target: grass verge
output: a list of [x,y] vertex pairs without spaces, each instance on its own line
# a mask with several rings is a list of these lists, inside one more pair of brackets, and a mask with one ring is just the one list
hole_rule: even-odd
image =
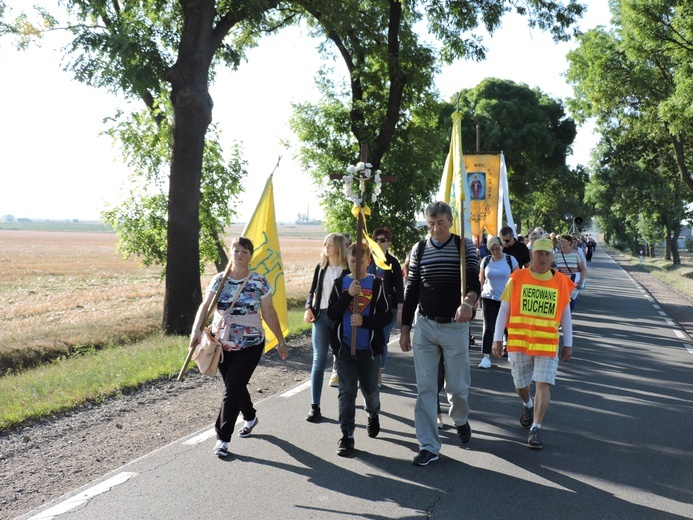
[[[12,428],[28,421],[50,416],[56,413],[74,408],[88,402],[97,402],[126,390],[136,388],[147,382],[159,379],[176,377],[186,357],[188,340],[184,337],[153,335],[141,341],[124,346],[117,346],[61,358],[40,367],[0,378],[0,430]],[[289,310],[289,324],[290,336],[297,335],[311,328],[303,320],[303,309]]]
[[620,251],[606,244],[599,244],[610,254],[617,254],[627,258],[630,263],[641,271],[649,273],[668,285],[692,298],[693,298],[693,266],[686,264],[675,265],[670,261],[660,257],[656,258],[644,258],[641,264],[639,257],[626,252]]

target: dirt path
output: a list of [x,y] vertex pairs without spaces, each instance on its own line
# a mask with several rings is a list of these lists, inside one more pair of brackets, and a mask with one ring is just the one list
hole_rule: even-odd
[[[184,382],[164,381],[148,385],[137,391],[31,425],[0,434],[0,518],[14,518],[83,485],[104,474],[159,447],[212,424],[217,412],[223,384],[216,378],[206,378],[192,372]],[[250,389],[255,401],[282,391],[309,377],[313,353],[308,335],[291,342],[290,359],[282,363],[274,351],[264,358],[251,380]],[[693,335],[693,300],[632,265],[623,256],[615,255],[614,259],[658,300],[668,315]]]

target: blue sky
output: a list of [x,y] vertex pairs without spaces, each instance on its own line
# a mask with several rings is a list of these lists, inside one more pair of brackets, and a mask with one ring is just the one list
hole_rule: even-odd
[[[0,193],[0,217],[7,214],[34,219],[97,219],[106,202],[115,203],[128,174],[109,138],[99,135],[105,128],[103,119],[112,115],[118,107],[127,108],[127,104],[106,91],[82,85],[61,70],[60,35],[52,35],[40,47],[23,52],[13,50],[7,41],[1,41],[0,66],[4,72],[4,81],[0,83],[0,96],[4,102],[0,128],[2,189]],[[215,105],[213,115],[227,140],[242,140],[251,175],[239,211],[243,221],[249,217],[279,156],[283,157],[274,177],[277,217],[279,221],[293,222],[299,213],[309,212],[312,218],[321,218],[322,211],[308,175],[302,172],[294,159],[299,147],[287,124],[291,111],[290,103],[316,98],[313,81],[320,64],[314,42],[299,28],[291,28],[261,42],[237,72],[222,71],[211,89]],[[565,56],[575,43],[555,44],[547,34],[529,29],[522,18],[510,15],[493,37],[485,39],[489,50],[486,62],[460,61],[442,70],[435,83],[443,99],[449,99],[459,88],[470,88],[489,76],[525,83],[563,100],[573,94],[561,75],[567,68]],[[569,164],[588,163],[591,148],[597,141],[591,124],[580,129]],[[579,25],[584,29],[608,24],[610,16],[605,0],[588,0],[588,13]],[[281,143],[286,141],[293,143],[288,151]]]

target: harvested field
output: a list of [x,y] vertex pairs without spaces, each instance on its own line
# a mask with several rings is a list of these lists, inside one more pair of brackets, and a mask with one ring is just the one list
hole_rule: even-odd
[[[164,290],[159,267],[142,268],[137,259],[126,260],[116,251],[117,235],[97,233],[0,230],[0,375],[9,369],[31,366],[78,348],[133,341],[155,331],[161,325]],[[308,291],[314,267],[318,260],[324,234],[320,226],[282,226],[279,231],[282,254],[284,260],[287,297],[304,298]],[[204,287],[216,270],[210,263],[201,281]],[[242,232],[242,225],[235,225],[229,230],[227,242]]]

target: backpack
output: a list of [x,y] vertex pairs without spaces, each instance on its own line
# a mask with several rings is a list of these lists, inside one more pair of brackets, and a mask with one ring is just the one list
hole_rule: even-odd
[[[490,261],[492,257],[491,255],[487,255],[481,262],[480,265],[480,269],[483,269]],[[514,271],[512,263],[511,255],[507,254],[504,254],[505,257],[509,267],[511,273]]]

